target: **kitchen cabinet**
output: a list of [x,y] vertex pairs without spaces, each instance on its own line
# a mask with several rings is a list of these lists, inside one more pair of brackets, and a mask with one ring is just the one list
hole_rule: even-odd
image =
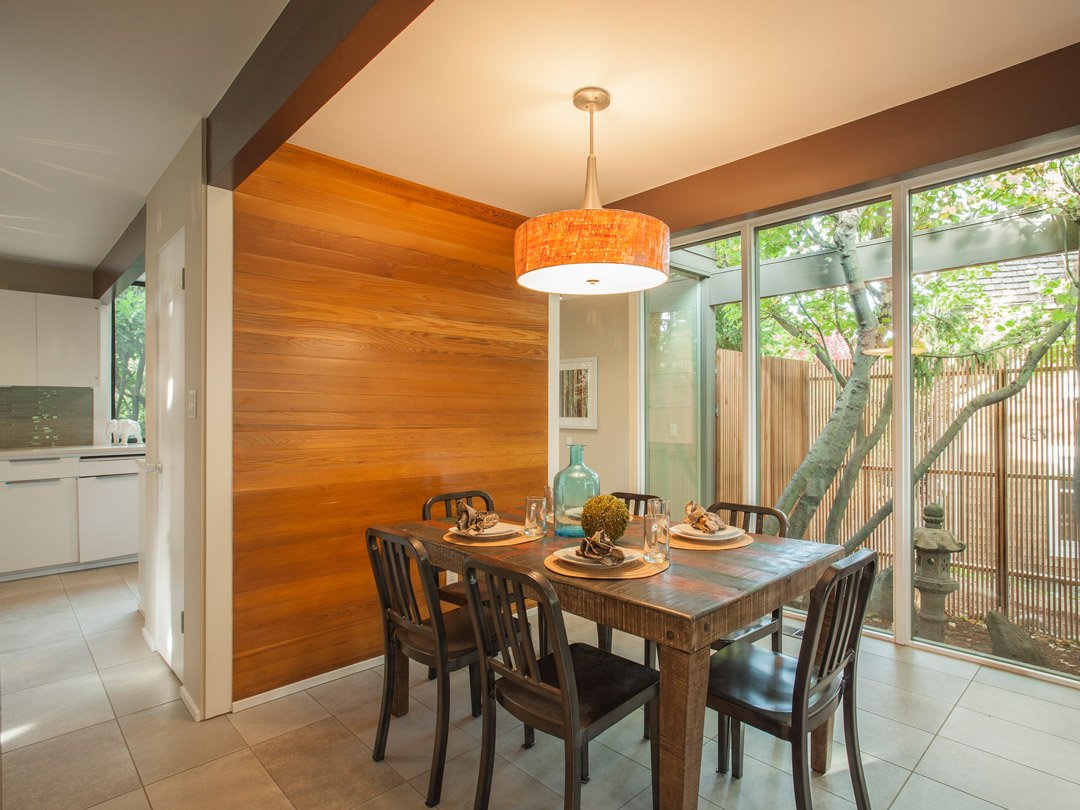
[[0,524],[3,528],[3,539],[0,543],[0,572],[31,569],[77,562],[79,556],[75,458],[36,458],[31,460],[0,462]]
[[100,304],[93,299],[0,290],[0,385],[39,386],[96,387],[100,384],[101,352],[100,341],[101,321]]
[[35,386],[37,376],[36,293],[0,290],[0,385],[23,386]]
[[139,482],[134,458],[91,459],[83,458],[79,464],[78,493],[79,561],[83,563],[137,554],[139,527]]

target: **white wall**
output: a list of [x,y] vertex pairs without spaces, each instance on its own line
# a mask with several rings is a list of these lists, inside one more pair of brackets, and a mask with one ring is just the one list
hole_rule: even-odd
[[640,492],[638,444],[640,440],[638,427],[637,318],[637,295],[616,294],[601,296],[564,297],[560,303],[560,358],[571,358],[597,356],[597,396],[598,427],[594,431],[577,428],[559,431],[559,469],[568,464],[569,456],[565,446],[567,438],[585,445],[585,464],[599,474],[601,492],[623,491]]

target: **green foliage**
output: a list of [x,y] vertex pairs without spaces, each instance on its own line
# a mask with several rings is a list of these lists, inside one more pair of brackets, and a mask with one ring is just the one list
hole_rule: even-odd
[[113,313],[114,323],[113,378],[113,414],[116,419],[131,419],[138,422],[145,438],[145,402],[146,392],[145,369],[145,287],[132,285],[115,299]]
[[581,524],[586,536],[590,537],[600,530],[604,531],[607,537],[612,543],[616,543],[624,535],[630,519],[628,508],[623,501],[611,495],[601,495],[590,498],[585,504],[582,511]]

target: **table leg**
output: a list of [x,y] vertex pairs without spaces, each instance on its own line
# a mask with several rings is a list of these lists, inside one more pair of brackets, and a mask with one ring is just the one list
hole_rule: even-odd
[[398,717],[407,714],[409,709],[410,673],[411,661],[402,653],[398,651],[395,672],[394,694],[391,712],[393,716]]
[[660,697],[659,738],[660,748],[660,810],[697,810],[698,797],[710,652],[708,648],[689,653],[665,646],[659,646]]
[[826,773],[829,769],[831,762],[834,714],[822,725],[811,732],[810,766],[813,771],[820,774]]

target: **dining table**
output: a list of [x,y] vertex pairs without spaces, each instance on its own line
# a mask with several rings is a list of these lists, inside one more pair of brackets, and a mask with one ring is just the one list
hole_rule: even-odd
[[[423,543],[433,565],[460,574],[468,557],[482,557],[525,566],[549,578],[564,611],[657,643],[660,684],[660,807],[664,810],[691,810],[697,806],[710,660],[713,643],[810,591],[828,566],[845,556],[841,546],[755,534],[750,545],[724,550],[688,550],[671,548],[669,568],[644,579],[598,579],[558,575],[545,567],[545,559],[559,549],[580,544],[580,538],[555,536],[549,521],[547,535],[516,545],[463,545],[445,540],[454,520],[445,518],[378,527],[399,534],[411,535]],[[831,721],[814,732],[811,739],[811,766],[820,773],[828,769],[832,731]],[[639,550],[643,544],[643,519],[634,517],[618,545]],[[408,711],[408,669],[400,666],[395,688],[395,708]],[[503,521],[524,523],[523,510],[498,510]]]

